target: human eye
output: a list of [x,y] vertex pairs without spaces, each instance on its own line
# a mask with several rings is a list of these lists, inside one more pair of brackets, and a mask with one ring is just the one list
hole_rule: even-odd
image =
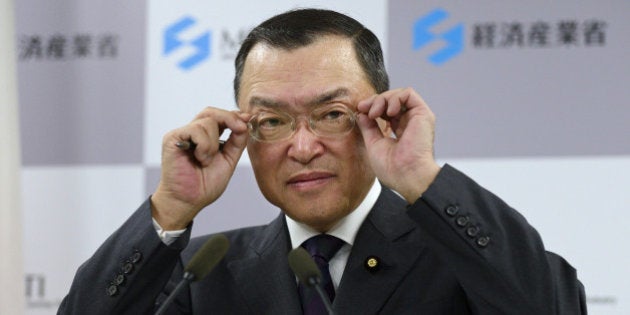
[[340,119],[345,113],[339,110],[335,110],[333,111],[327,112],[325,116],[324,115],[324,119],[333,120]]
[[271,129],[280,128],[288,124],[290,122],[286,118],[281,115],[273,113],[264,113],[260,114],[257,120],[257,127],[264,129]]
[[343,120],[348,119],[349,115],[349,112],[347,108],[340,106],[334,106],[336,107],[326,108],[321,110],[316,114],[316,118],[318,121],[329,122]]
[[348,107],[341,105],[334,105],[321,108],[314,111],[311,117],[312,126],[317,133],[324,136],[333,135],[338,135],[350,131],[354,126],[355,122],[353,116],[353,114]]

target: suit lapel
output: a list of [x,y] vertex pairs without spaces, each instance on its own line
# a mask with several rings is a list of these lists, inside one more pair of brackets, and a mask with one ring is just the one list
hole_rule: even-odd
[[301,308],[297,291],[295,278],[288,265],[287,255],[290,250],[290,243],[283,214],[277,218],[258,235],[254,237],[247,254],[244,259],[232,261],[227,265],[236,282],[237,287],[241,288],[243,296],[252,312],[268,314],[301,314]]
[[[407,215],[405,211],[406,202],[385,187],[375,205],[359,230],[337,292],[333,306],[337,313],[342,314],[352,313],[363,314],[378,313],[397,286],[409,272],[420,255],[424,246],[418,237],[410,237],[417,229],[416,225]],[[287,255],[290,250],[290,241],[282,213],[254,238],[244,258],[229,262],[228,267],[249,308],[253,312],[269,314],[301,314],[301,306],[297,291],[295,278],[288,265]],[[376,271],[365,266],[367,257],[376,257],[380,264]]]
[[[384,188],[374,207],[359,230],[334,301],[334,307],[339,314],[353,313],[362,314],[370,314],[377,313],[386,302],[388,298],[395,290],[398,284],[408,273],[422,251],[423,246],[418,237],[409,237],[410,233],[414,232],[416,225],[405,213],[406,202],[389,190]],[[379,264],[377,268],[371,268],[366,265],[366,260],[371,257],[375,257]]]

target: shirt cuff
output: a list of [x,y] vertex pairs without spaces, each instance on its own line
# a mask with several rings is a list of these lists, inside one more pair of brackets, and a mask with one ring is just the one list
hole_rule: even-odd
[[187,230],[185,229],[169,231],[165,231],[158,223],[155,219],[156,218],[152,218],[153,225],[159,237],[164,244],[168,246],[169,245],[173,243],[178,238]]

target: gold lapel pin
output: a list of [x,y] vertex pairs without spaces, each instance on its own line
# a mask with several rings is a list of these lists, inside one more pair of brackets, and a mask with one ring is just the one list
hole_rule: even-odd
[[371,272],[374,272],[380,269],[380,265],[381,265],[380,259],[376,256],[368,256],[365,261],[365,265],[364,263],[366,269]]

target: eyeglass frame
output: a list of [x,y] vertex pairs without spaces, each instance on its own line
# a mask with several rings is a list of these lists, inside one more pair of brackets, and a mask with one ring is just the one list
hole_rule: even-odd
[[[350,133],[357,125],[357,112],[352,110],[348,107],[343,105],[335,105],[331,106],[319,106],[315,108],[308,113],[307,126],[310,132],[320,137],[331,138],[335,138],[344,136]],[[285,111],[279,111],[271,109],[267,109],[254,114],[249,120],[247,124],[249,136],[256,141],[264,143],[272,143],[282,141],[290,138],[297,132],[297,123],[299,118],[289,114]],[[257,133],[254,129],[253,121],[262,114],[267,113],[278,114],[276,115],[290,118],[290,131],[287,135],[277,139],[265,140],[256,135]],[[319,110],[323,110],[324,113],[328,112],[328,109],[334,109],[337,108],[341,109],[345,114],[349,115],[351,127],[347,130],[343,132],[330,134],[322,134],[316,129],[316,122],[313,118],[313,114]]]

